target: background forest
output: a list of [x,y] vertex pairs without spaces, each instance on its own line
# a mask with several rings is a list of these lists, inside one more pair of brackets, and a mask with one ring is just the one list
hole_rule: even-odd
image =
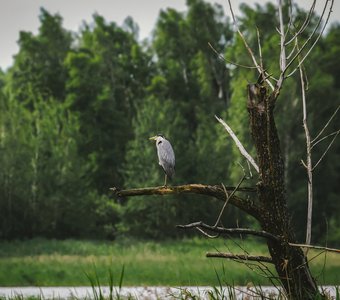
[[[243,65],[251,65],[243,45],[221,7],[198,0],[188,0],[186,13],[170,9],[160,12],[151,40],[141,42],[138,38],[138,26],[129,16],[121,27],[95,14],[92,23],[85,23],[77,33],[63,29],[62,17],[41,9],[39,34],[21,31],[19,41],[20,49],[14,60],[14,65],[0,75],[0,239],[32,238],[36,236],[52,238],[115,238],[121,235],[160,239],[183,236],[183,232],[175,229],[175,225],[200,220],[208,222],[216,219],[220,206],[215,200],[191,196],[113,199],[109,187],[137,187],[162,185],[164,175],[157,163],[155,145],[147,138],[161,132],[172,142],[176,156],[176,176],[172,184],[201,183],[236,185],[242,171],[238,164],[247,165],[220,124],[214,118],[215,114],[224,118],[250,152],[252,148],[246,105],[246,84],[257,80],[254,70],[236,67],[217,56],[207,43],[230,60]],[[302,123],[301,87],[298,78],[290,78],[286,83],[290,86],[280,96],[277,120],[285,156],[288,202],[293,215],[292,222],[300,238],[304,237],[306,222],[307,195],[306,174],[300,160],[305,157],[305,139]],[[310,131],[313,139],[340,104],[340,24],[329,26],[305,64],[309,87],[307,95]],[[340,143],[336,141],[314,174],[313,241],[340,245]],[[276,10],[272,4],[258,5],[254,8],[243,4],[241,8],[240,26],[253,49],[257,50],[257,37],[254,23],[258,26],[268,70],[275,73],[278,63],[274,59],[279,51],[279,37],[276,31]],[[223,222],[225,226],[249,226],[252,221],[232,206],[227,208]],[[329,144],[321,142],[313,151],[314,161],[318,160]],[[328,134],[338,130],[339,116],[327,128]],[[306,12],[295,7],[302,20]]]

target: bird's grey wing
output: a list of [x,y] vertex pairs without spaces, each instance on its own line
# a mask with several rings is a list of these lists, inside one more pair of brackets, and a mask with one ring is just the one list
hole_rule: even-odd
[[172,147],[170,143],[166,140],[165,140],[159,145],[158,146],[158,153],[159,161],[164,170],[169,177],[171,177],[174,175],[175,159],[175,155]]

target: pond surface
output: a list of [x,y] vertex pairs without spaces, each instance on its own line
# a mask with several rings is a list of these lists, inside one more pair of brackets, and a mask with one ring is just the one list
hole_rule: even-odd
[[[194,295],[200,299],[209,299],[208,294],[212,293],[218,298],[222,298],[222,293],[228,300],[232,294],[234,299],[261,299],[260,294],[270,297],[277,296],[282,292],[276,288],[267,286],[259,288],[242,286],[233,288],[227,287],[219,287],[215,289],[211,287],[123,287],[120,291],[118,287],[114,287],[112,291],[115,299],[119,295],[122,297],[131,298],[140,300],[145,299],[149,300],[158,299],[172,299],[176,298],[183,299],[187,295],[193,297]],[[110,287],[105,287],[97,288],[93,291],[92,287],[84,286],[82,287],[0,287],[0,297],[5,298],[19,296],[25,298],[35,296],[44,299],[92,299],[95,292],[98,296],[101,291],[103,296],[108,298],[110,294]],[[335,297],[336,293],[336,288],[333,286],[324,286],[319,288],[323,288],[330,297]]]

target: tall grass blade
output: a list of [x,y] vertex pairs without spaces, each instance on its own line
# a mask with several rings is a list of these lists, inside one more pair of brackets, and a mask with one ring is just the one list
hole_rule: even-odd
[[124,276],[125,270],[125,265],[123,264],[119,280],[118,288],[118,292],[116,289],[116,298],[117,300],[121,299],[121,296],[120,296],[123,283]]
[[123,264],[120,276],[119,285],[119,290],[121,290],[123,282],[125,269],[125,265]]
[[114,287],[113,280],[113,274],[112,269],[109,269],[109,299],[111,300],[115,299],[113,297],[113,285]]

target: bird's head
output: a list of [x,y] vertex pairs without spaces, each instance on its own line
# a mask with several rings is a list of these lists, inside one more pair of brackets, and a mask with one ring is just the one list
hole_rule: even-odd
[[156,142],[157,145],[158,143],[159,142],[165,140],[165,139],[164,135],[160,134],[157,135],[149,138],[151,140],[155,140]]

